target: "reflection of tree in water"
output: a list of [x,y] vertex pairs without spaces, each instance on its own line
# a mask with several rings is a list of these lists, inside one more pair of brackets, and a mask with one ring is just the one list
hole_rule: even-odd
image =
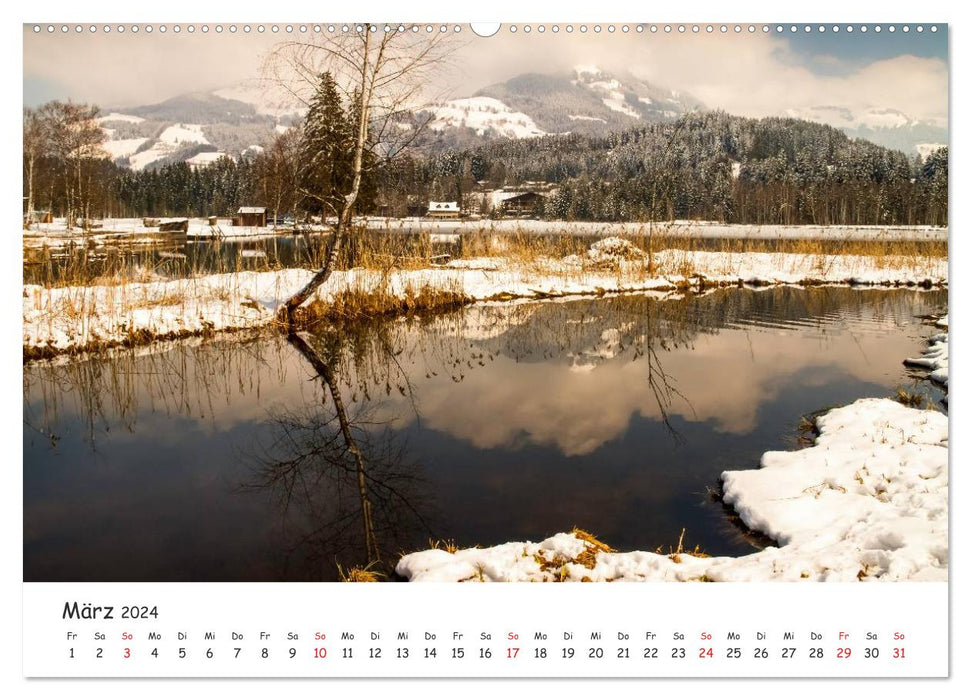
[[[698,335],[718,333],[723,327],[761,327],[812,326],[840,320],[908,323],[915,313],[941,312],[947,305],[947,291],[777,287],[760,290],[719,289],[705,295],[671,296],[663,299],[642,295],[515,305],[479,306],[440,316],[370,324],[351,324],[326,332],[342,338],[342,350],[332,356],[338,377],[355,381],[349,403],[397,392],[412,397],[409,382],[422,376],[429,378],[443,373],[457,382],[503,355],[521,363],[558,359],[575,366],[600,364],[618,356],[638,361],[653,347],[658,362],[663,352],[690,345]],[[148,412],[208,419],[239,396],[253,396],[259,402],[262,385],[286,382],[286,341],[278,336],[244,332],[205,342],[195,339],[135,349],[119,349],[90,358],[63,358],[23,365],[24,423],[31,433],[55,442],[61,431],[61,414],[76,414],[84,422],[89,443],[108,428],[134,432],[138,414]]]
[[277,383],[285,380],[285,368],[279,361],[278,346],[283,340],[256,333],[240,333],[205,342],[195,339],[159,344],[145,348],[117,348],[98,355],[79,358],[63,358],[26,364],[23,371],[24,424],[33,434],[45,436],[55,447],[69,417],[77,417],[84,429],[84,440],[96,451],[98,439],[115,430],[136,433],[139,414],[150,413],[174,418],[183,416],[212,421],[223,405],[230,404],[237,396],[252,396],[258,402],[263,383],[270,379]]
[[[249,486],[270,490],[284,505],[282,516],[288,565],[299,566],[301,577],[331,577],[335,559],[348,566],[392,561],[395,552],[421,544],[426,536],[450,535],[426,527],[433,488],[420,480],[418,469],[407,465],[392,411],[420,420],[421,393],[411,385],[438,380],[462,382],[474,372],[487,372],[496,360],[557,363],[582,371],[607,362],[642,362],[645,390],[653,392],[665,422],[673,404],[693,398],[679,396],[677,380],[664,370],[665,353],[693,345],[699,337],[729,327],[747,330],[819,327],[820,343],[843,322],[855,334],[869,322],[910,324],[914,314],[938,310],[946,304],[947,292],[834,288],[808,290],[783,287],[757,291],[729,289],[685,297],[652,298],[644,295],[511,305],[479,305],[454,313],[405,320],[343,325],[291,342],[278,335],[237,334],[203,342],[196,340],[114,352],[95,358],[24,365],[24,438],[57,445],[59,436],[78,429],[92,448],[111,431],[138,433],[138,420],[150,414],[210,423],[218,431],[235,425],[252,424],[255,436],[266,426],[272,434],[246,455],[254,461]],[[305,392],[291,381],[294,367],[313,370],[312,390]],[[244,446],[229,442],[228,432],[221,433],[227,462]],[[284,409],[265,408],[273,401]]]
[[[348,564],[367,571],[389,574],[394,562],[388,558],[415,541],[415,531],[430,532],[419,508],[421,481],[418,468],[405,462],[405,448],[387,423],[374,422],[376,403],[367,400],[346,404],[337,370],[353,357],[357,384],[370,397],[380,365],[386,369],[385,383],[390,393],[391,367],[400,376],[399,390],[407,395],[407,379],[394,357],[394,352],[380,328],[369,336],[358,337],[348,356],[340,345],[343,335],[331,332],[317,336],[289,335],[288,340],[312,368],[324,391],[319,403],[270,411],[273,438],[251,457],[255,466],[253,479],[246,487],[276,491],[287,523],[299,522],[302,531],[290,539],[290,553],[303,556],[302,569],[323,572],[334,564]],[[361,352],[369,344],[372,352]]]
[[[517,307],[487,306],[480,313],[491,313],[495,318],[492,322],[478,321],[479,326],[497,325],[507,315],[513,315],[504,332],[479,343],[484,347],[503,351],[521,363],[560,357],[575,364],[587,362],[595,364],[626,353],[634,360],[644,355],[646,343],[664,351],[690,346],[699,334],[715,334],[727,327],[768,325],[773,326],[822,324],[823,320],[837,318],[906,324],[913,316],[915,309],[946,304],[946,292],[828,287],[809,289],[782,286],[758,290],[729,288],[716,289],[704,294],[632,295],[527,305]],[[514,318],[525,311],[529,312],[528,323]]]

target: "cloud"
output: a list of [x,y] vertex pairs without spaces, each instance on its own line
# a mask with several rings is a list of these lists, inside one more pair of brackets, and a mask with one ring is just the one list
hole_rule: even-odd
[[[531,445],[553,447],[565,456],[588,455],[623,435],[636,415],[655,421],[662,419],[657,397],[650,391],[646,359],[632,360],[630,351],[578,372],[576,366],[561,360],[523,363],[501,356],[485,371],[469,370],[461,383],[454,383],[446,371],[422,381],[423,368],[411,375],[422,425],[447,434],[481,449],[514,449]],[[697,335],[689,349],[658,353],[662,367],[680,394],[665,410],[689,422],[708,422],[717,432],[743,435],[757,428],[762,407],[794,388],[838,383],[842,379],[880,385],[886,382],[886,364],[870,361],[873,356],[905,357],[912,341],[899,331],[894,319],[876,321],[865,334],[836,334],[813,341],[816,330],[724,329],[717,333]],[[406,399],[395,399],[385,406],[386,418],[401,427],[415,420]]]
[[[464,35],[449,69],[431,92],[459,97],[524,72],[568,72],[576,64],[594,64],[613,72],[628,71],[638,77],[694,95],[708,106],[751,117],[803,112],[817,105],[839,106],[858,112],[868,109],[893,109],[943,125],[947,125],[948,69],[945,60],[904,55],[868,62],[858,60],[833,69],[841,60],[824,51],[815,56],[792,51],[787,37],[760,33],[687,33],[569,34],[564,32],[501,33],[488,39]],[[49,95],[57,85],[65,96],[113,107],[156,102],[182,93],[223,87],[257,77],[262,57],[282,35],[194,33],[113,34],[36,34],[24,27],[25,95]]]
[[[543,35],[500,35],[482,42],[495,42],[495,50],[482,52],[483,43],[476,42],[462,50],[462,86],[471,91],[523,71],[564,72],[579,64],[594,64],[613,72],[627,71],[642,79],[692,94],[708,106],[744,116],[759,117],[804,111],[819,104],[838,105],[856,112],[871,108],[895,109],[912,116],[947,125],[948,71],[944,60],[903,55],[856,66],[824,53],[810,58],[792,51],[786,38],[768,34],[644,34],[584,36],[547,33]],[[818,63],[828,66],[824,74],[817,74],[808,66]],[[842,70],[833,70],[841,62]]]
[[30,95],[30,82],[40,81],[59,86],[61,93],[58,97],[96,103],[105,107],[142,105],[161,101],[186,92],[213,90],[256,77],[263,55],[280,38],[255,35],[186,33],[174,34],[171,30],[163,34],[102,33],[35,34],[25,25],[24,32],[24,60],[25,94]]

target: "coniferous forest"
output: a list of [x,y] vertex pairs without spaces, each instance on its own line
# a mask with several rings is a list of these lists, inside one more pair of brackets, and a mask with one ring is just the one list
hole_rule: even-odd
[[[601,136],[565,134],[526,139],[460,139],[478,145],[456,148],[456,141],[431,132],[390,158],[383,143],[371,143],[357,213],[401,216],[430,200],[466,201],[476,191],[541,182],[553,184],[542,214],[552,220],[632,221],[687,219],[759,224],[947,225],[948,153],[943,147],[924,159],[849,137],[837,128],[802,120],[781,118],[749,119],[718,112],[695,112],[678,119]],[[198,168],[179,161],[135,172],[98,154],[99,136],[92,132],[84,148],[59,141],[56,135],[78,131],[55,121],[58,116],[90,121],[97,109],[51,109],[49,105],[25,112],[24,193],[31,192],[32,208],[95,217],[226,216],[242,205],[265,205],[274,216],[331,216],[349,177],[353,117],[327,73],[323,75],[304,122],[277,136],[262,152],[219,160]]]

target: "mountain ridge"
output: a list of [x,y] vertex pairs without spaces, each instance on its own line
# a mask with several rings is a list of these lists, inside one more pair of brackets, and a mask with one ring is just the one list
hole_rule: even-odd
[[[552,134],[574,133],[601,137],[643,124],[671,121],[689,112],[705,110],[706,106],[691,94],[645,81],[625,72],[611,73],[596,66],[578,65],[571,70],[552,73],[528,72],[480,88],[468,96],[424,105],[414,111],[415,115],[427,117],[432,134],[427,142],[431,148],[464,147],[495,138],[528,138]],[[184,124],[202,134],[207,147],[234,157],[254,147],[265,147],[282,131],[302,118],[304,107],[292,94],[250,81],[206,92],[188,92],[153,104],[115,108],[102,120],[110,139],[105,149],[119,162],[132,165],[131,156],[155,149],[160,158],[136,157],[137,167],[154,167],[163,162],[192,158],[199,149],[178,150],[158,148],[159,140],[168,128]],[[804,109],[789,110],[783,115],[836,126],[853,138],[863,138],[878,145],[922,156],[948,140],[948,128],[932,121],[915,119],[900,111],[887,108],[869,108],[855,112],[847,107],[824,104]]]

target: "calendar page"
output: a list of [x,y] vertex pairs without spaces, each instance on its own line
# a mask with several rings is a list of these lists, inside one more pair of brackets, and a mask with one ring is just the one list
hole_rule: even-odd
[[134,693],[151,679],[935,679],[949,678],[949,27],[948,22],[803,20],[740,12],[737,21],[645,21],[646,9],[591,19],[478,23],[394,6],[375,13],[366,6],[267,20],[109,17],[76,6],[60,18],[23,19],[22,284],[22,674],[33,690],[62,693],[49,679],[135,679]]

